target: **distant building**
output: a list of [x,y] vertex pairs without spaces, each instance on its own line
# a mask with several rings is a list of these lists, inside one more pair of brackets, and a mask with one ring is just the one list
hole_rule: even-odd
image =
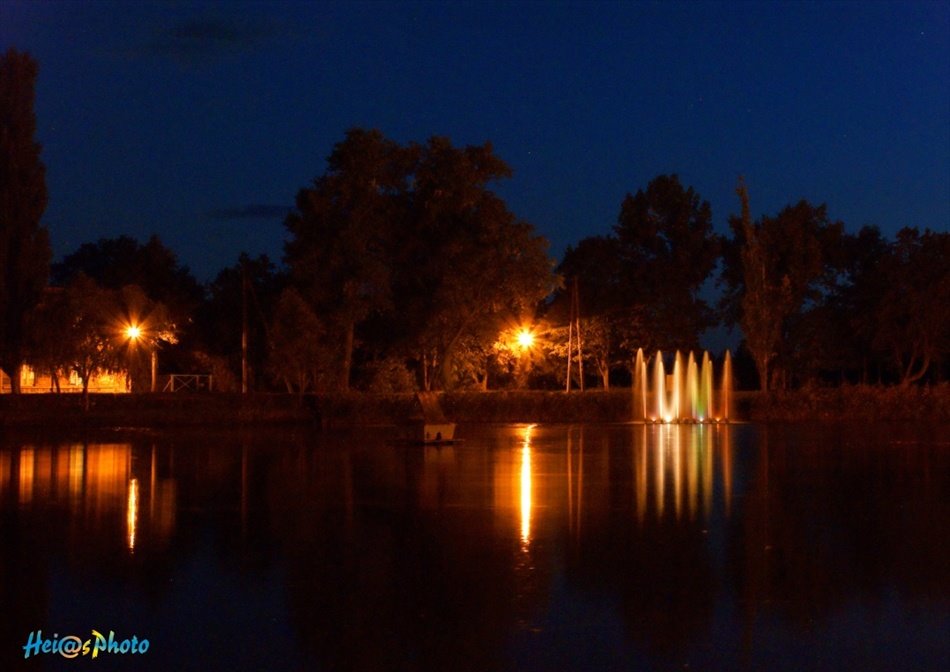
[[[130,391],[127,372],[108,373],[101,372],[91,376],[88,389],[90,393],[126,393]],[[56,392],[56,388],[51,375],[38,373],[27,364],[21,368],[20,378],[21,393],[47,393]],[[59,391],[63,393],[82,393],[82,381],[75,372],[71,372],[67,375],[63,374],[58,375]],[[6,372],[0,370],[0,394],[7,394],[11,392],[11,381]]]

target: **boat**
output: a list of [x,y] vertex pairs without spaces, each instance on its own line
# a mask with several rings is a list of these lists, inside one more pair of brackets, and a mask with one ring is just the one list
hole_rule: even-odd
[[439,402],[439,394],[432,392],[421,392],[416,394],[413,412],[404,422],[399,424],[398,442],[422,445],[442,445],[458,443],[460,441],[455,438],[456,423],[450,421],[446,416]]

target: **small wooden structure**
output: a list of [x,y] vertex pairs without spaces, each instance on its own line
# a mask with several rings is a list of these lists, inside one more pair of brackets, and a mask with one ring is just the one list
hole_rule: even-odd
[[429,392],[417,393],[413,412],[400,427],[400,439],[404,442],[423,444],[445,444],[456,442],[454,436],[456,425],[446,417],[440,405],[437,393]]

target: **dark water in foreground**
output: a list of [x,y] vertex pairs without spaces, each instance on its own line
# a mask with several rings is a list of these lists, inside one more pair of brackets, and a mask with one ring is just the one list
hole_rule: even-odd
[[[0,448],[0,669],[320,670],[950,670],[950,428],[909,426],[687,427],[514,425],[459,428],[465,443],[441,449],[390,445],[383,429],[337,435],[284,432],[236,433],[116,433],[94,441],[50,442],[3,439]],[[96,660],[42,652],[24,661],[24,646],[35,629],[45,637],[93,639],[92,631],[150,640],[145,654],[100,653]]]

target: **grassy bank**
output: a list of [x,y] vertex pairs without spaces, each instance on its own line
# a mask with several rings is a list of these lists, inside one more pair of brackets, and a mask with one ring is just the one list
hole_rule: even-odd
[[[413,394],[385,395],[359,394],[294,396],[279,394],[217,394],[91,395],[89,410],[84,409],[79,394],[0,396],[0,427],[140,427],[256,425],[305,423],[328,427],[396,425],[415,413]],[[920,420],[950,421],[950,385],[921,388],[847,386],[771,393],[736,392],[736,419],[753,421]],[[558,423],[593,422],[625,422],[631,418],[631,396],[629,388],[568,393],[545,391],[450,392],[440,397],[446,416],[459,423],[500,422],[535,422]]]
[[891,421],[950,421],[950,384],[924,387],[843,386],[839,387],[747,394],[740,410],[741,416],[757,421],[857,420],[862,421],[886,420]]
[[283,395],[197,394],[122,394],[116,395],[90,394],[89,409],[84,409],[80,394],[32,394],[18,396],[8,395],[0,396],[0,427],[152,427],[175,426],[225,426],[235,424],[256,424],[310,422],[315,417],[313,411],[295,397]]

